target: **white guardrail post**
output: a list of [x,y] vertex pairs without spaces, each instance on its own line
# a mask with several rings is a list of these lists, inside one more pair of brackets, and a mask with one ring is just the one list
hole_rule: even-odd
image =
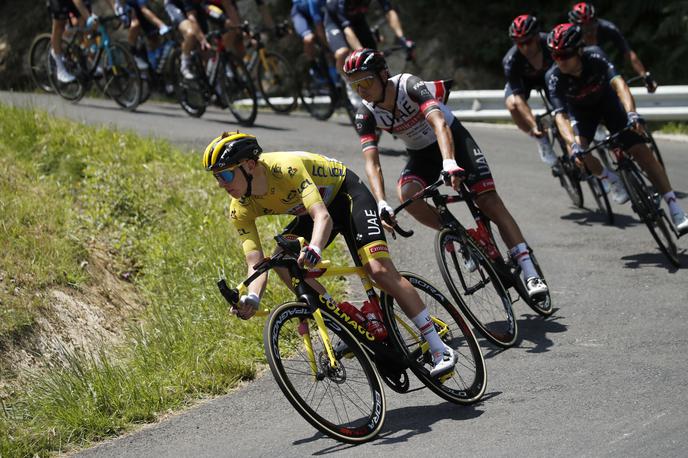
[[[654,94],[648,94],[645,88],[630,88],[637,105],[637,110],[645,119],[653,121],[683,121],[688,120],[688,86],[660,86]],[[510,115],[504,104],[504,90],[468,90],[466,91],[454,91],[449,95],[448,105],[458,119],[465,121],[477,121],[510,120]],[[531,107],[536,114],[543,112],[543,105],[539,95],[536,91],[532,91],[529,101]]]

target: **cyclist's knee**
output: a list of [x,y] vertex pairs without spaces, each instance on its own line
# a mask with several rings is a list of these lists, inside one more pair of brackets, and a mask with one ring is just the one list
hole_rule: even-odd
[[314,46],[315,42],[315,35],[311,33],[309,33],[303,37],[303,42],[304,46],[310,47]]
[[377,284],[387,284],[392,280],[399,276],[395,266],[389,258],[381,258],[377,259],[370,259],[368,263],[365,266],[368,273]]
[[335,53],[335,59],[340,60],[340,59],[344,59],[349,53],[349,49],[345,47],[344,47],[337,49]]
[[513,112],[517,111],[518,106],[520,102],[518,98],[518,96],[512,94],[512,95],[508,96],[505,101],[505,105],[508,110],[513,113]]

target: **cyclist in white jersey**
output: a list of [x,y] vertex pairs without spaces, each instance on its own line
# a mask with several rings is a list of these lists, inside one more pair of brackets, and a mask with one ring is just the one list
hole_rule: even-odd
[[[455,173],[465,170],[467,186],[475,195],[475,203],[497,226],[505,243],[523,271],[529,296],[541,296],[547,292],[547,286],[537,273],[530,257],[528,248],[520,229],[495,190],[494,181],[485,157],[469,133],[442,102],[448,87],[442,82],[425,82],[412,74],[402,74],[391,77],[383,54],[365,47],[355,51],[347,57],[344,68],[352,88],[363,98],[363,104],[357,112],[355,126],[360,138],[362,151],[366,160],[366,171],[371,189],[378,202],[379,211],[386,210],[393,215],[392,209],[386,201],[383,177],[377,144],[376,127],[388,131],[404,141],[410,157],[399,179],[397,190],[400,201],[406,200],[426,186],[437,180],[442,170],[452,173],[452,188],[459,189],[460,180]],[[436,209],[420,199],[406,208],[418,221],[436,230],[441,227]]]

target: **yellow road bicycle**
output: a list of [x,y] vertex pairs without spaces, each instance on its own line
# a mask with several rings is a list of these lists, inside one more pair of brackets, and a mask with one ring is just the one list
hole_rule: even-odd
[[[412,391],[409,380],[407,369],[411,370],[421,382],[439,396],[453,403],[464,405],[475,403],[483,396],[486,386],[485,363],[476,338],[460,313],[439,290],[422,277],[406,272],[401,272],[417,290],[429,310],[436,328],[444,343],[453,348],[459,358],[453,371],[436,378],[429,375],[432,358],[427,343],[393,298],[382,289],[378,295],[375,285],[357,260],[355,266],[338,267],[325,260],[313,270],[303,270],[296,263],[301,243],[277,235],[276,240],[283,251],[258,263],[253,274],[234,289],[229,288],[223,278],[218,283],[221,293],[230,304],[235,305],[249,284],[261,274],[276,267],[283,267],[288,271],[297,299],[277,306],[270,313],[264,328],[263,337],[266,356],[272,373],[281,390],[296,410],[319,431],[341,442],[360,443],[372,440],[382,428],[386,412],[386,403],[382,380],[394,391],[401,393]],[[327,300],[306,283],[307,278],[358,275],[370,303],[380,304],[387,337],[379,339],[369,332],[366,323],[357,322],[333,300]]]

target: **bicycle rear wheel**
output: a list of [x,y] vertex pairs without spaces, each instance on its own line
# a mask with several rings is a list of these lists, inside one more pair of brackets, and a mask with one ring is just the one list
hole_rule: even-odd
[[608,196],[603,187],[601,180],[594,176],[589,175],[586,180],[590,188],[591,193],[595,201],[600,212],[604,216],[606,224],[613,224],[614,220],[614,214],[608,198]]
[[633,210],[637,213],[640,219],[647,227],[662,252],[672,265],[680,267],[680,261],[677,250],[677,237],[665,211],[660,208],[661,197],[646,184],[641,173],[632,162],[619,169],[621,178],[630,198]]
[[[300,88],[300,98],[307,111],[315,118],[323,121],[329,119],[332,115],[336,107],[337,97],[336,90],[327,73],[327,67],[324,62],[325,58],[321,58],[316,70],[315,68],[311,68],[308,64],[304,65],[305,69],[302,73]],[[313,70],[312,76],[309,70]]]
[[37,87],[46,92],[55,92],[50,82],[49,74],[51,39],[51,34],[47,33],[37,35],[31,45],[29,52],[29,66],[33,82]]
[[583,195],[580,183],[580,172],[572,162],[568,158],[568,150],[565,143],[559,135],[557,130],[553,130],[550,140],[552,145],[558,145],[559,151],[557,162],[559,173],[556,175],[559,180],[560,184],[564,189],[574,205],[579,208],[583,208]]
[[451,402],[464,405],[474,403],[481,399],[486,388],[487,378],[484,360],[478,343],[472,331],[458,311],[440,291],[420,276],[406,272],[402,272],[419,294],[427,308],[444,343],[452,348],[459,357],[453,372],[438,378],[431,377],[427,368],[433,359],[429,351],[422,352],[421,346],[424,342],[413,322],[406,316],[392,296],[382,292],[381,299],[393,335],[396,342],[406,355],[411,355],[415,361],[410,367],[419,380],[439,396]]
[[181,51],[176,48],[171,57],[172,65],[172,70],[174,73],[174,84],[176,97],[181,107],[192,117],[201,117],[204,113],[210,101],[211,95],[210,89],[205,78],[205,70],[199,61],[199,56],[194,53],[192,61],[194,74],[198,76],[194,80],[185,79],[180,70]]
[[452,229],[444,229],[437,233],[435,244],[435,252],[442,276],[451,294],[468,319],[480,332],[487,339],[497,345],[506,348],[514,344],[517,337],[517,323],[514,316],[510,297],[493,266],[492,262],[465,232],[459,233]]
[[257,114],[257,101],[256,92],[252,82],[251,77],[243,62],[237,59],[230,53],[226,53],[225,67],[218,69],[221,88],[221,93],[220,95],[236,119],[241,125],[250,126],[254,124]]
[[342,340],[348,348],[345,355],[337,355],[336,367],[331,367],[326,346],[313,317],[311,308],[303,302],[287,302],[274,309],[265,325],[263,336],[266,355],[271,371],[278,385],[291,404],[310,424],[323,433],[339,441],[354,444],[370,441],[380,432],[386,413],[386,403],[381,380],[369,357],[347,328],[342,327],[330,313],[320,309],[327,328],[327,335],[333,347]]
[[116,42],[110,44],[109,49],[104,49],[101,55],[101,61],[99,64],[103,70],[102,84],[103,92],[110,97],[120,106],[130,111],[134,111],[141,101],[141,79],[139,71],[133,56],[127,48],[121,44]]
[[277,53],[270,51],[266,51],[264,61],[259,58],[257,65],[257,79],[260,92],[267,105],[274,111],[278,113],[288,113],[296,108],[298,101],[298,85],[296,73],[287,59],[283,56]]

